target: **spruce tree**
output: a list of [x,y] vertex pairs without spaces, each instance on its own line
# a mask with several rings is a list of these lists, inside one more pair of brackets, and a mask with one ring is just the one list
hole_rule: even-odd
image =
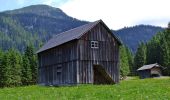
[[10,86],[17,86],[21,85],[21,67],[20,63],[21,57],[19,53],[17,53],[19,52],[14,49],[11,49],[8,51],[9,55],[9,61],[11,68],[10,73],[11,71],[11,77],[12,75],[11,79],[11,83]]
[[135,71],[137,75],[137,69],[141,67],[145,64],[146,60],[146,48],[144,43],[142,42],[139,46],[135,55],[134,60],[134,73]]
[[34,85],[37,81],[37,66],[38,68],[37,63],[37,58],[35,54],[34,55],[34,50],[33,45],[29,45],[29,47],[28,45],[25,51],[25,57],[27,57],[29,61],[29,63],[31,70],[32,78],[32,82]]
[[3,53],[1,49],[0,50],[0,87],[2,87],[3,76],[2,74],[3,70],[2,72],[3,69],[2,62],[3,57]]
[[170,37],[170,33],[169,29],[168,29],[164,31],[161,38],[160,43],[161,45],[160,46],[161,50],[160,48],[160,53],[161,63],[160,64],[166,68],[167,69],[165,69],[163,74],[166,75],[170,75],[170,66],[169,68],[170,64],[170,46],[169,48],[170,44],[170,41],[169,43]]
[[32,77],[31,69],[29,59],[25,56],[23,56],[22,61],[23,59],[22,66],[21,73],[22,71],[21,77],[22,85],[29,85],[31,83]]
[[156,62],[163,66],[165,68],[167,68],[163,70],[163,74],[166,75],[170,75],[170,40],[169,42],[170,38],[170,22],[168,25],[168,28],[167,28],[163,31],[156,34],[157,35],[153,37],[147,44],[147,51],[146,62],[147,64],[156,63]]
[[151,41],[148,42],[146,46],[147,47],[146,58],[146,64],[160,63],[160,47],[161,43],[160,45],[160,39],[162,34],[160,33],[158,33],[156,37],[155,35],[151,40]]
[[134,63],[133,59],[133,55],[129,48],[127,46],[126,48],[126,52],[128,59],[129,68],[130,72],[129,75],[134,75],[133,67]]
[[123,45],[120,49],[120,74],[122,78],[125,78],[129,73],[129,67],[128,58],[127,54],[126,49]]
[[3,53],[1,49],[0,50],[0,68],[2,65],[2,61]]
[[11,77],[12,79],[11,68],[9,56],[9,53],[7,52],[5,52],[2,58],[2,62],[1,63],[2,65],[0,69],[1,78],[0,83],[1,87],[10,87],[12,82],[12,81]]

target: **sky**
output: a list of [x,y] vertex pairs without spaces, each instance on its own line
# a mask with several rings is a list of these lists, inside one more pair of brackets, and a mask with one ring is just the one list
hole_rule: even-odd
[[0,11],[2,11],[16,9],[27,6],[32,5],[41,4],[45,4],[58,8],[60,8],[68,15],[81,20],[92,21],[90,22],[95,21],[101,19],[109,26],[109,28],[116,30],[124,27],[137,25],[142,24],[159,26],[166,27],[168,23],[169,21],[170,23],[170,0],[0,0]]

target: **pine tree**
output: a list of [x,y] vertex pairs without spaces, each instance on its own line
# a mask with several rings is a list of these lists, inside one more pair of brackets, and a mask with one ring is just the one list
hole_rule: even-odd
[[163,66],[163,67],[167,69],[163,70],[163,74],[166,75],[170,75],[170,40],[169,42],[170,38],[170,22],[168,25],[168,28],[167,28],[163,31],[156,34],[157,35],[153,37],[147,44],[147,53],[146,60],[147,64],[156,63],[156,62]]
[[0,87],[2,87],[3,76],[2,74],[3,70],[2,72],[3,69],[2,62],[3,57],[3,53],[1,49],[0,50],[0,74],[1,72],[0,77]]
[[129,68],[130,72],[129,75],[134,75],[133,66],[134,66],[133,55],[129,48],[127,46],[126,48],[126,52],[128,59]]
[[2,60],[3,54],[2,50],[0,48],[0,69],[2,65]]
[[35,54],[34,53],[34,49],[32,45],[31,45],[27,46],[27,47],[25,51],[25,57],[28,59],[31,70],[32,78],[32,83],[35,84],[37,80],[37,58]]
[[146,64],[160,63],[160,47],[161,43],[160,45],[160,39],[162,34],[160,33],[158,33],[157,36],[156,36],[151,39],[152,40],[148,42],[146,46],[147,47],[146,51],[147,49],[146,56]]
[[135,71],[137,75],[137,71],[136,70],[140,67],[141,67],[145,64],[146,60],[146,48],[144,43],[141,43],[138,48],[136,54],[134,58],[134,73]]
[[170,66],[169,68],[170,64],[170,49],[169,45],[170,47],[169,43],[170,45],[169,39],[170,41],[170,33],[169,29],[168,29],[164,31],[161,38],[160,43],[161,44],[160,47],[160,58],[161,58],[160,62],[161,60],[160,64],[165,67],[166,67],[166,71],[165,69],[163,74],[166,75],[170,75]]
[[29,85],[31,83],[32,77],[30,64],[29,59],[25,56],[23,56],[22,61],[23,59],[22,65],[23,63],[21,71],[22,72],[21,76],[21,80],[23,85]]
[[32,59],[31,63],[32,61],[32,66],[31,64],[32,68],[31,66],[32,74],[32,80],[33,84],[36,84],[37,82],[38,77],[37,79],[38,69],[37,56],[35,55],[33,55]]
[[1,78],[0,83],[1,87],[10,87],[12,81],[11,76],[12,78],[11,69],[9,55],[9,53],[7,52],[5,52],[2,58],[2,64],[1,62],[2,65],[0,69]]
[[127,54],[126,49],[123,45],[120,49],[120,74],[122,78],[125,78],[129,73],[129,67],[128,58]]
[[10,70],[12,78],[11,76],[11,82],[10,86],[17,86],[21,85],[21,67],[20,63],[21,57],[18,52],[18,51],[15,50],[15,49],[11,49],[8,51],[9,55],[9,63],[11,67],[11,70]]

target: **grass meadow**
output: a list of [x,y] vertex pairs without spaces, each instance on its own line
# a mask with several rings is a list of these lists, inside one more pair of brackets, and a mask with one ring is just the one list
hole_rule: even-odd
[[93,85],[91,84],[62,87],[51,87],[34,85],[32,86],[19,87],[11,88],[4,88],[0,89],[0,100],[170,100],[170,78],[143,79],[141,80],[137,78],[130,78],[132,79],[122,81],[118,84],[112,85]]

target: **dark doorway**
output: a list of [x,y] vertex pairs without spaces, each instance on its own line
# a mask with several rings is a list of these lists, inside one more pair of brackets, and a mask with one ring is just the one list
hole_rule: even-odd
[[114,82],[112,78],[111,78],[103,67],[99,65],[95,65],[93,66],[94,78],[94,84],[114,84]]
[[158,74],[151,74],[151,77],[160,77],[160,75]]

